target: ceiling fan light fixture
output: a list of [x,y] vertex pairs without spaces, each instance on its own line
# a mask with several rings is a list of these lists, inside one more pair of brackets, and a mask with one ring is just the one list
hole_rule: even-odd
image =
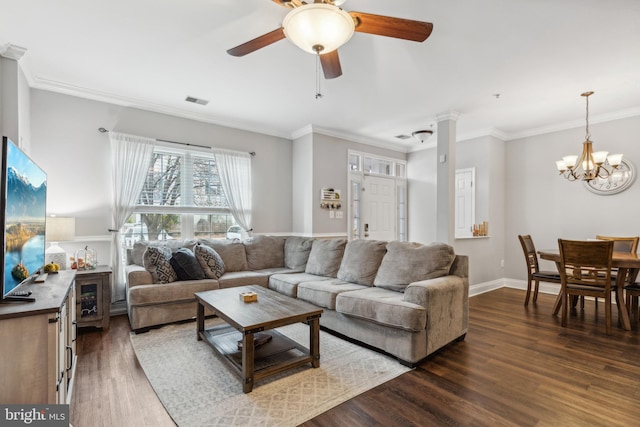
[[287,14],[283,22],[283,29],[287,38],[304,51],[315,54],[324,54],[334,51],[347,42],[352,36],[355,30],[355,24],[353,18],[345,11],[331,4],[319,3],[312,3],[296,7]]

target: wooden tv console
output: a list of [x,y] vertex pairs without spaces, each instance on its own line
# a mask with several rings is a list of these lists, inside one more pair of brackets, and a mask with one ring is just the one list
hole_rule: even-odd
[[0,304],[0,376],[2,383],[0,390],[0,401],[4,404],[42,404],[69,403],[72,388],[76,357],[75,341],[76,337],[75,305],[75,288],[74,283],[76,272],[72,270],[65,270],[55,274],[49,274],[44,283],[33,283],[20,288],[31,291],[36,302],[9,302]]

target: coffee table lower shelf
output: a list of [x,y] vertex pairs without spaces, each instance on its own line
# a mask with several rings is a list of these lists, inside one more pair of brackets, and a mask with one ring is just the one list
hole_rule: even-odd
[[198,336],[214,349],[231,368],[231,370],[243,381],[243,388],[245,392],[251,391],[254,383],[259,380],[308,363],[315,367],[314,360],[308,349],[291,339],[285,336],[276,330],[269,330],[262,332],[271,335],[272,340],[254,349],[253,366],[252,372],[243,370],[243,352],[238,347],[238,342],[243,340],[243,334],[228,324],[224,324],[200,331]]

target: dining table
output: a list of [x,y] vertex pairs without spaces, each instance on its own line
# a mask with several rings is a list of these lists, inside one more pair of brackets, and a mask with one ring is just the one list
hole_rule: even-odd
[[[623,252],[614,251],[612,257],[612,268],[617,269],[616,286],[616,302],[618,309],[620,323],[625,330],[631,330],[630,318],[628,309],[624,301],[624,287],[628,282],[628,280],[634,280],[640,270],[640,258],[637,253]],[[559,273],[561,270],[561,258],[559,249],[546,249],[537,251],[541,259],[555,262]],[[553,313],[557,315],[562,303],[561,293],[559,293],[556,299]]]

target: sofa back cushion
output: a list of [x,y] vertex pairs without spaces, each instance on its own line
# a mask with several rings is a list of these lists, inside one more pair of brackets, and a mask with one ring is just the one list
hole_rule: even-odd
[[337,276],[337,278],[347,282],[355,283],[363,285],[372,286],[379,267],[386,252],[386,242],[374,240],[359,240],[351,240],[347,243]]
[[248,268],[244,243],[237,239],[230,240],[218,239],[201,239],[200,242],[205,245],[209,246],[217,252],[223,260],[226,272],[247,271]]
[[287,268],[298,271],[304,271],[310,254],[313,242],[313,239],[299,236],[291,236],[286,239],[284,250],[284,266]]
[[305,270],[306,273],[335,278],[340,267],[346,244],[346,239],[314,239]]
[[200,265],[193,252],[187,248],[180,248],[172,254],[170,261],[171,266],[174,270],[179,280],[201,280],[205,278],[205,275]]
[[208,246],[201,244],[197,244],[194,249],[195,256],[207,278],[218,280],[225,272],[225,266],[223,261],[219,254],[215,250]]
[[193,250],[197,240],[193,239],[177,239],[173,240],[165,240],[143,241],[134,242],[132,253],[132,260],[133,264],[144,266],[143,257],[146,250],[149,246],[158,247],[167,247],[173,252],[181,248],[186,248]]
[[280,268],[284,267],[284,255],[285,237],[258,235],[247,239],[243,242],[245,247],[248,270],[258,270],[277,267]]
[[440,277],[448,274],[455,257],[453,247],[443,243],[435,243],[428,245],[413,243],[392,241],[387,244],[387,252],[382,260],[380,267],[374,281],[374,286],[402,292],[410,283]]
[[170,259],[172,255],[171,249],[166,247],[148,246],[143,255],[143,264],[145,268],[151,275],[154,283],[170,283],[177,280],[177,275],[170,263]]

